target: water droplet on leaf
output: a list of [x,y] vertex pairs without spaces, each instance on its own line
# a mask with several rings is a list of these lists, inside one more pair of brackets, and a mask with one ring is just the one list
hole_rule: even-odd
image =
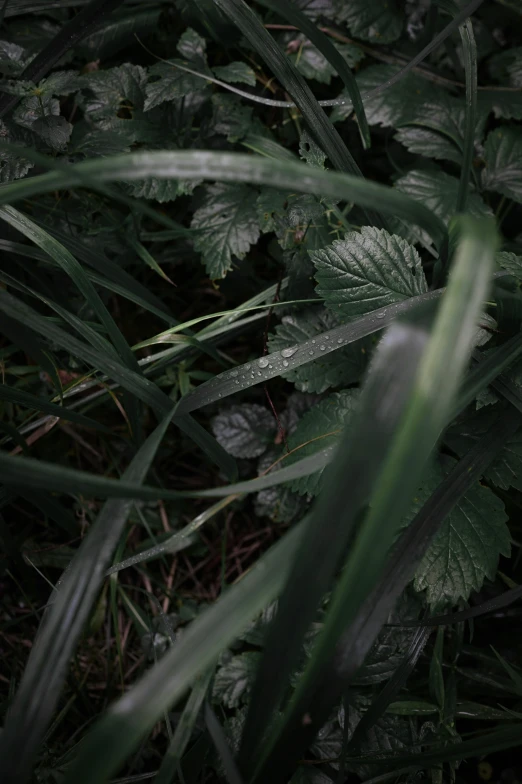
[[266,357],[263,357],[259,359],[258,362],[259,367],[264,368],[268,367],[269,361]]

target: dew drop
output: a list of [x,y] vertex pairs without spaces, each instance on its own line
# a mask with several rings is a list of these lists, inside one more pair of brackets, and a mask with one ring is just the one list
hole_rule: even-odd
[[289,362],[287,360],[283,360],[282,364],[283,364],[284,367],[288,367],[289,366]]
[[325,335],[324,338],[325,340],[329,340],[330,335],[329,337],[329,335]]
[[234,369],[230,371],[230,377],[237,377],[238,375],[238,370]]
[[251,366],[251,365],[252,364],[248,363],[244,366],[245,368],[245,370],[249,370]]
[[259,371],[258,370],[257,374],[260,378],[262,375],[263,374]]
[[235,384],[239,385],[239,383],[240,383],[238,379],[237,381],[236,379]]
[[320,348],[321,351],[324,351],[326,347],[323,345],[321,345]]
[[386,315],[387,314],[383,313],[381,314],[376,314],[376,318],[379,319],[384,319]]
[[265,357],[263,357],[259,359],[258,362],[259,367],[264,368],[266,368],[269,364],[269,360]]
[[313,356],[314,352],[313,350],[310,350],[309,353],[310,356]]
[[314,338],[312,341],[312,344],[315,344],[316,342],[316,341]]
[[338,344],[342,344],[343,343],[343,339],[342,338],[338,338],[337,341]]
[[281,351],[281,355],[286,358],[288,358],[292,356],[297,352],[298,348],[296,347],[292,347],[290,348],[286,348]]
[[268,366],[268,369],[272,369],[273,367],[270,363]]

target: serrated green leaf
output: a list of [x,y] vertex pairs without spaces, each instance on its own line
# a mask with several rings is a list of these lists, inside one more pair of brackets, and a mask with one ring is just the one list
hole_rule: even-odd
[[211,99],[213,108],[212,127],[212,132],[226,136],[228,141],[232,143],[243,140],[253,129],[255,125],[253,118],[253,111],[252,107],[245,105],[237,96],[224,93],[216,93]]
[[487,115],[492,112],[497,119],[509,119],[522,120],[522,90],[518,89],[509,90],[495,89],[479,91],[478,100],[479,113]]
[[277,231],[281,224],[283,215],[286,209],[288,196],[284,191],[267,187],[263,187],[256,201],[256,207],[259,226],[262,233]]
[[[477,484],[474,489],[469,490],[445,519],[417,569],[414,584],[417,591],[426,591],[427,602],[434,608],[450,604],[455,605],[460,599],[467,600],[472,591],[480,590],[485,577],[493,579],[500,555],[510,555],[510,535],[506,523],[507,518],[503,504],[487,487]],[[412,515],[419,510],[455,464],[452,458],[446,457],[443,461],[434,463],[415,496]]]
[[203,262],[209,275],[213,278],[223,278],[232,267],[232,260],[235,255],[239,259],[244,258],[251,245],[258,241],[260,232],[255,205],[256,192],[247,185],[236,185],[217,184],[206,186],[203,204],[194,213],[190,227],[198,230],[193,243],[195,250],[201,253]]
[[[395,183],[395,187],[415,200],[425,204],[447,225],[456,212],[459,183],[458,179],[438,169],[428,170],[416,169],[399,178]],[[481,218],[492,215],[492,211],[484,202],[477,192],[470,192],[468,206],[468,213],[474,217]],[[402,220],[395,230],[411,242],[415,242],[420,235],[425,242],[430,242],[427,233],[419,229],[412,231]]]
[[[331,394],[303,416],[295,431],[288,439],[288,445],[291,451],[290,455],[285,459],[285,465],[289,465],[324,448],[333,446],[340,440],[343,430],[349,423],[355,408],[358,394],[357,390],[346,390],[341,392]],[[292,488],[301,495],[307,494],[316,495],[322,487],[322,476],[324,468],[317,472],[293,481]]]
[[149,68],[149,74],[156,78],[152,81],[148,82],[145,89],[146,97],[143,107],[144,111],[147,112],[165,102],[175,101],[193,93],[201,91],[205,84],[202,79],[175,67],[177,60],[171,60],[172,64],[159,63]]
[[213,71],[217,78],[228,83],[245,83],[255,87],[256,81],[255,73],[252,68],[242,61],[235,61],[223,66],[214,67]]
[[[294,63],[300,73],[307,79],[313,79],[324,84],[330,84],[332,79],[337,73],[333,66],[319,50],[304,36],[299,34],[291,38],[292,52],[289,57]],[[361,49],[352,44],[336,44],[335,47],[346,61],[349,67],[354,68],[364,56]]]
[[28,57],[25,49],[17,44],[10,41],[0,40],[0,74],[15,77],[21,72],[27,63]]
[[505,252],[500,252],[495,255],[495,262],[503,269],[507,271],[518,280],[522,281],[522,256],[516,255],[515,253]]
[[380,633],[365,659],[354,680],[354,684],[363,685],[372,685],[389,679],[403,660],[415,633],[415,629],[406,627],[401,624],[418,619],[421,606],[420,601],[407,593],[403,593],[388,620],[387,624]]
[[[368,96],[371,92],[401,71],[397,66],[385,65],[372,65],[360,72],[357,76],[357,82],[361,93],[364,97],[364,107],[369,125],[380,125],[384,127],[403,125],[422,115],[423,102],[444,100],[444,92],[415,73],[409,73],[397,83],[392,85],[376,95]],[[346,98],[347,104],[334,107],[331,117],[333,123],[346,119],[353,110],[348,95],[344,92],[341,97]]]
[[277,428],[273,414],[264,407],[256,404],[240,404],[231,407],[219,413],[212,421],[212,429],[217,440],[225,450],[237,458],[250,458],[259,457],[267,448],[273,442]]
[[202,64],[206,65],[206,40],[201,36],[192,28],[188,28],[181,36],[177,44],[177,50],[181,56],[198,65]]
[[336,0],[336,17],[338,21],[346,23],[354,37],[375,43],[384,44],[390,43],[398,39],[402,31],[404,18],[395,0],[372,0],[371,4],[363,0]]
[[[116,131],[129,142],[146,140],[150,143],[153,129],[144,114],[145,93],[147,85],[147,71],[143,67],[127,63],[120,66],[83,75],[79,80],[82,89],[79,101],[89,122],[99,130]],[[156,137],[152,134],[152,141]]]
[[452,141],[441,134],[435,131],[425,128],[411,125],[401,127],[394,136],[394,139],[404,145],[410,152],[439,160],[451,160],[460,165],[462,160],[462,156],[461,152]]
[[154,178],[147,178],[140,181],[129,182],[124,184],[126,189],[133,197],[156,201],[162,203],[173,201],[181,196],[191,194],[196,186],[200,183],[196,181],[182,180],[169,180]]
[[308,133],[305,130],[301,135],[299,145],[299,153],[301,158],[306,161],[309,165],[324,169],[327,156]]
[[[4,183],[24,177],[27,173],[34,165],[32,162],[14,153],[4,150],[0,151],[0,183]],[[24,141],[24,137],[31,135],[25,130],[15,125],[9,125],[0,119],[0,139],[4,141],[19,144]]]
[[[366,366],[368,357],[366,341],[362,341],[354,345],[343,348],[295,369],[282,374],[284,378],[295,383],[296,387],[299,391],[319,394],[332,387],[346,386],[359,380]],[[312,339],[337,325],[335,317],[329,310],[323,309],[309,309],[300,313],[283,317],[281,324],[276,327],[275,333],[269,337],[269,346],[271,351],[279,351],[290,348],[306,340]]]
[[483,175],[483,187],[487,190],[493,190],[522,203],[522,131],[516,126],[503,126],[489,133],[484,148],[484,154],[486,165]]
[[230,661],[218,669],[214,679],[212,694],[213,702],[222,703],[225,707],[232,709],[247,701],[249,693],[259,662],[260,654],[256,652],[248,652],[233,657]]
[[31,126],[31,130],[39,136],[51,149],[59,152],[65,151],[72,132],[73,126],[62,116],[52,116],[38,117]]
[[[486,479],[494,485],[504,490],[514,487],[522,492],[522,434],[518,430],[511,438],[507,440],[500,454],[490,465],[484,475]],[[447,438],[448,443],[458,454],[462,454],[481,438],[498,416],[498,407],[490,406],[482,408],[469,417],[461,419],[448,431]],[[515,383],[518,376],[518,387],[522,388],[520,373],[520,361],[515,364],[516,373],[512,372],[513,379]]]
[[326,306],[342,317],[351,318],[423,293],[427,292],[427,285],[420,258],[416,250],[404,240],[383,230],[372,227],[363,227],[360,232],[348,232],[344,238],[321,250],[310,253],[316,267],[317,293],[324,298]]

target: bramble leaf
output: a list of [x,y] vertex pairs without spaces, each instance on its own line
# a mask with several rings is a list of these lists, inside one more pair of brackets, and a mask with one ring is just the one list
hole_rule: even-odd
[[217,78],[228,83],[245,83],[254,87],[256,83],[255,73],[252,68],[242,61],[235,61],[223,66],[214,67],[213,72]]
[[[432,608],[458,604],[459,599],[467,600],[472,592],[480,589],[486,577],[492,579],[495,575],[500,555],[510,555],[510,537],[506,522],[507,518],[502,501],[487,488],[478,483],[457,504],[443,522],[417,569],[414,584],[416,591],[426,591],[426,599]],[[452,458],[447,457],[432,465],[414,500],[412,515],[421,508],[455,463]]]
[[235,185],[216,184],[205,186],[203,204],[195,211],[190,227],[198,230],[194,239],[195,250],[200,252],[208,273],[214,279],[223,278],[232,267],[232,257],[244,258],[250,247],[259,237],[260,233],[256,209],[256,190],[246,185]]
[[394,0],[373,0],[370,4],[364,0],[336,0],[336,12],[337,20],[347,24],[353,36],[373,43],[386,44],[395,41],[401,35],[404,19],[403,14]]
[[516,126],[501,126],[488,135],[484,149],[484,154],[486,165],[483,175],[483,185],[485,189],[495,191],[522,203],[522,131]]
[[232,455],[239,458],[252,458],[260,456],[274,440],[276,429],[276,423],[273,415],[265,407],[255,404],[238,404],[222,411],[212,420],[212,428],[218,442]]
[[224,704],[228,708],[236,708],[242,703],[246,702],[258,665],[261,654],[256,652],[247,652],[232,657],[229,661],[218,669],[215,676],[212,693],[213,701]]
[[372,227],[363,227],[360,232],[348,232],[344,238],[321,250],[309,252],[316,267],[317,293],[324,298],[326,306],[332,309],[339,316],[350,318],[367,313],[382,307],[426,292],[427,286],[420,258],[416,250],[404,240],[383,230]]
[[[322,357],[320,353],[320,341],[318,337],[317,359],[284,374],[283,377],[294,383],[296,388],[302,392],[315,393],[319,394],[332,387],[344,387],[359,380],[366,366],[368,357],[368,342],[363,340]],[[323,308],[311,308],[296,314],[284,316],[280,325],[276,327],[275,333],[269,337],[269,347],[272,352],[288,348],[328,331],[338,324],[334,314]]]
[[[343,428],[350,422],[357,400],[357,390],[345,390],[340,392],[332,393],[304,415],[293,434],[288,439],[288,443],[291,453],[285,460],[285,466],[325,448],[335,445],[340,438]],[[322,486],[322,475],[324,468],[315,473],[295,480],[290,485],[297,493],[316,495]]]

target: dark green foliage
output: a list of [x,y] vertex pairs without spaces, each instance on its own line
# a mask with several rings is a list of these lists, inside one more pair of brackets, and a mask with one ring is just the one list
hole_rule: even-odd
[[[472,781],[475,761],[520,746],[522,678],[516,634],[521,573],[522,413],[522,18],[517,0],[460,3],[347,0],[10,0],[0,8],[0,567],[2,676],[0,762],[2,784],[79,784],[139,780],[265,784],[324,784],[351,781]],[[495,781],[512,764],[493,759]]]

